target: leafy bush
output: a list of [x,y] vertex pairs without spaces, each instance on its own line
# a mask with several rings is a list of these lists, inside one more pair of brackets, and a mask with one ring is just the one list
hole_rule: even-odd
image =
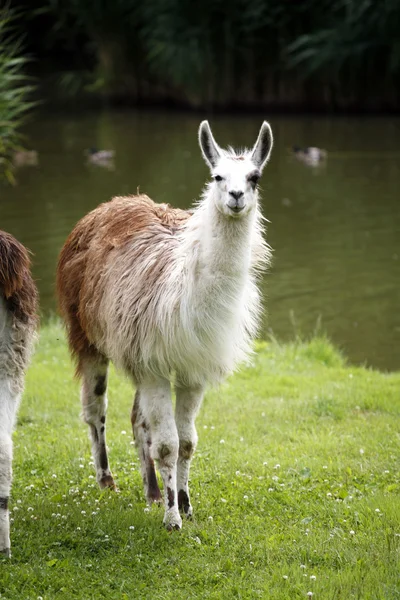
[[27,60],[22,54],[22,38],[14,29],[14,20],[15,16],[8,8],[1,8],[0,13],[0,179],[5,179],[12,183],[14,182],[13,169],[13,154],[21,149],[22,138],[20,132],[21,127],[25,122],[27,115],[33,104],[29,99],[33,86],[28,84],[24,69]]

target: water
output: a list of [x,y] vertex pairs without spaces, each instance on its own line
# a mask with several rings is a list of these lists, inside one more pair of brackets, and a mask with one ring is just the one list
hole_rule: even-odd
[[[385,370],[400,369],[400,119],[286,118],[272,116],[270,120],[275,136],[275,148],[262,180],[264,213],[270,221],[267,238],[274,250],[274,265],[263,282],[268,312],[262,334],[266,337],[270,331],[281,340],[292,339],[295,333],[310,335],[318,324],[354,363],[361,363]],[[197,198],[208,175],[197,144],[197,128],[200,120],[196,115],[158,112],[114,112],[83,114],[79,116],[42,115],[29,129],[30,143],[39,152],[39,166],[22,168],[18,174],[18,185],[14,188],[0,188],[0,227],[12,233],[34,252],[34,273],[40,290],[42,311],[45,315],[55,310],[54,277],[57,255],[67,235],[78,219],[101,202],[119,194],[135,193],[138,187],[157,201],[187,207]],[[210,120],[219,145],[251,145],[255,140],[263,117],[215,116]],[[314,170],[295,160],[288,150],[293,144],[318,146],[329,150],[326,167]],[[116,169],[111,171],[86,164],[82,151],[92,146],[116,150]]]

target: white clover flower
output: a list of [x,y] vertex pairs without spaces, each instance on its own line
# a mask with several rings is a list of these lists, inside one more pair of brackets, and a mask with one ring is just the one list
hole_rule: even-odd
[[244,500],[248,500],[248,495],[244,495],[243,498]]
[[315,575],[311,575],[310,578],[310,580],[315,581],[316,580],[316,576]]
[[226,499],[222,498],[221,497],[221,502],[225,503],[228,501]]
[[312,598],[313,594],[310,590],[307,594],[308,597],[311,598]]
[[209,521],[213,521],[213,516],[210,515],[208,518]]
[[300,566],[301,569],[306,569],[306,565],[302,564]]
[[130,527],[129,525],[129,530],[134,530],[135,528],[132,524]]
[[273,468],[276,470],[280,468],[280,464],[276,464]]
[[220,444],[225,444],[225,440],[223,439],[221,439],[220,442]]
[[288,576],[287,575],[283,575],[283,579],[286,580],[288,579]]
[[121,433],[121,435],[125,435],[128,433],[124,430],[122,430]]
[[364,449],[361,448],[359,451],[360,455],[363,455],[364,453]]
[[349,534],[351,535],[355,535],[355,531],[354,530],[350,530]]
[[34,508],[32,507],[28,507],[27,511],[30,512],[34,510]]

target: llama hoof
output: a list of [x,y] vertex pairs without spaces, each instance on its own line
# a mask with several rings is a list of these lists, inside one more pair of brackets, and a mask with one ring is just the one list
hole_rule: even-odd
[[101,489],[105,489],[108,488],[116,492],[120,492],[119,491],[116,485],[112,476],[110,475],[104,475],[99,481],[99,485]]
[[11,553],[10,548],[5,548],[0,550],[0,556],[5,558],[9,558],[11,557]]
[[153,504],[161,505],[163,502],[163,498],[160,491],[158,489],[157,493],[156,491],[152,492],[148,492],[146,495],[146,498],[148,506],[150,506]]
[[182,527],[182,520],[179,514],[167,512],[164,517],[164,521],[163,521],[165,526],[168,531],[176,530],[180,530]]

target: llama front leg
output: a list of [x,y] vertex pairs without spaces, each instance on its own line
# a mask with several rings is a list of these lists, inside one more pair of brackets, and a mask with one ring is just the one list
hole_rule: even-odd
[[15,382],[10,379],[0,380],[0,553],[10,557],[10,538],[9,515],[9,501],[12,479],[12,433],[17,409],[19,404],[20,396],[19,389],[15,389]]
[[82,382],[81,397],[84,421],[89,425],[93,459],[95,464],[96,474],[97,480],[100,488],[106,488],[117,489],[111,472],[109,467],[106,443],[106,415],[108,402],[106,393],[107,389],[108,367],[108,360],[102,356],[98,355],[99,356],[82,359],[80,360],[79,369],[82,374]]
[[178,508],[177,497],[177,464],[179,441],[173,413],[170,385],[168,380],[159,378],[141,383],[140,389],[142,410],[145,421],[150,425],[151,443],[150,451],[152,459],[157,461],[159,470],[163,481],[165,505],[164,523],[168,530],[181,529],[182,523]]
[[203,387],[185,387],[176,385],[176,408],[175,417],[179,439],[179,450],[177,474],[178,503],[179,507],[189,519],[192,517],[193,511],[190,501],[189,489],[188,485],[190,465],[197,443],[197,434],[195,426],[195,420],[203,398],[204,392]]

